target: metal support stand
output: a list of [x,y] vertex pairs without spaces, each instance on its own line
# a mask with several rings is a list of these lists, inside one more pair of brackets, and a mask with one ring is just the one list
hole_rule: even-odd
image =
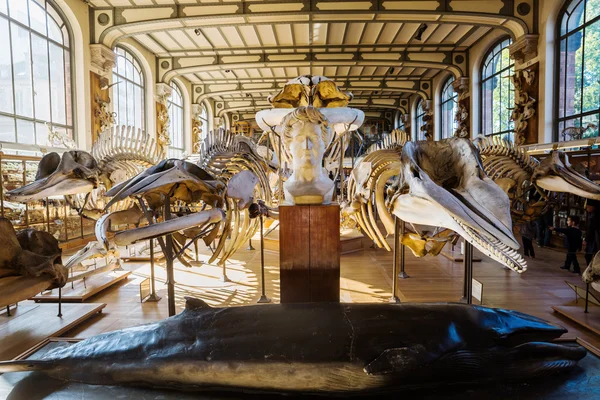
[[[166,264],[167,280],[168,308],[169,316],[173,316],[176,314],[175,301],[174,272],[173,242],[171,233],[165,236],[165,254]],[[170,199],[169,195],[164,195],[164,212],[163,218],[166,222],[171,219],[170,206]]]
[[589,294],[589,283],[587,283],[586,286],[586,293],[585,304],[585,308],[584,313],[588,313]]
[[262,292],[261,296],[257,302],[258,303],[270,303],[271,301],[266,295],[265,284],[264,261],[264,245],[263,222],[263,217],[261,214],[259,218],[260,224],[260,244],[261,266],[261,288]]
[[7,316],[10,317],[11,315],[10,309],[10,305],[7,305],[6,308]]
[[398,274],[398,278],[402,279],[406,279],[410,277],[405,271],[405,245],[401,244],[401,239],[403,235],[404,237],[405,231],[405,222],[400,220],[396,217],[397,224],[398,222],[400,226],[400,235],[398,235],[398,242],[400,245],[400,273]]
[[62,316],[62,288],[59,287],[58,307],[58,315],[57,315],[60,319]]
[[149,243],[150,249],[150,269],[151,267],[150,276],[151,292],[146,301],[153,302],[157,302],[162,299],[156,294],[155,287],[155,272],[154,265],[155,267],[154,250],[154,240],[150,239]]
[[393,266],[392,281],[393,279],[392,288],[392,296],[389,301],[391,303],[400,303],[400,300],[397,296],[397,289],[398,259],[401,245],[400,241],[399,228],[399,221],[398,217],[394,217],[394,241],[393,262]]
[[464,274],[463,293],[463,297],[460,301],[467,304],[472,304],[472,291],[473,269],[473,245],[465,240],[464,253]]
[[252,251],[256,249],[252,246],[252,239],[250,238],[248,242],[248,245],[247,250]]

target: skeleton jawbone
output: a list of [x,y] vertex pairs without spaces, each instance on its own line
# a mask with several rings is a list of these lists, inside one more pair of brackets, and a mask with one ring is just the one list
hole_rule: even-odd
[[526,269],[526,264],[522,257],[514,250],[507,247],[504,251],[492,251],[491,249],[500,245],[486,247],[486,243],[482,242],[487,241],[491,239],[483,239],[484,235],[477,236],[470,232],[454,218],[443,209],[440,208],[435,204],[423,198],[410,195],[400,195],[394,203],[393,213],[402,220],[410,223],[443,227],[452,230],[489,257],[515,271],[522,274]]

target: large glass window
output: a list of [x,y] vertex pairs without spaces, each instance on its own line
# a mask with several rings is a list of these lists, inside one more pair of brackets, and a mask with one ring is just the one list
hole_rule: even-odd
[[48,146],[48,128],[64,136],[74,139],[71,79],[71,59],[69,31],[63,19],[54,6],[45,0],[0,0],[0,141],[4,142]]
[[184,119],[183,114],[183,99],[180,91],[178,85],[173,82],[171,83],[172,93],[168,103],[170,123],[169,130],[170,143],[168,153],[169,158],[182,158],[185,150],[184,135],[184,128],[183,123]]
[[416,114],[415,125],[416,133],[415,140],[419,141],[426,140],[425,135],[422,128],[425,124],[424,119],[426,112],[423,108],[424,102],[422,98],[420,98],[416,106]]
[[509,55],[509,51],[508,47],[511,43],[511,38],[506,38],[495,45],[484,59],[481,75],[482,89],[482,105],[481,109],[482,127],[482,133],[487,136],[498,135],[502,135],[503,139],[514,141],[514,123],[510,121],[511,113],[511,109],[514,108],[514,86],[510,78],[514,73],[514,64]]
[[558,103],[557,107],[558,116],[557,120],[558,124],[558,140],[569,140],[597,136],[600,108],[600,0],[572,0],[566,4],[560,17],[558,27],[559,42],[558,63]]
[[441,139],[453,138],[454,132],[457,128],[457,124],[455,117],[458,107],[458,94],[454,91],[453,84],[455,80],[454,77],[450,77],[443,86],[441,100]]
[[113,71],[113,83],[117,83],[113,86],[113,109],[116,113],[116,126],[131,126],[141,129],[145,129],[145,119],[144,115],[145,99],[145,85],[143,73],[139,63],[135,57],[130,52],[118,46],[115,50],[116,54],[116,65]]

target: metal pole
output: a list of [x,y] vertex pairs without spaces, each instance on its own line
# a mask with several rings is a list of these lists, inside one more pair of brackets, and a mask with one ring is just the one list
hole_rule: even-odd
[[151,272],[150,270],[151,288],[151,293],[147,300],[146,301],[154,302],[158,302],[161,298],[156,294],[155,287],[155,273],[154,266],[155,268],[154,251],[154,240],[150,239],[149,243],[150,249],[150,264]]
[[[166,262],[167,280],[168,306],[169,317],[176,314],[175,303],[174,273],[173,245],[172,234],[167,234],[165,240],[165,245],[166,249],[165,256]],[[170,210],[170,199],[169,195],[164,195],[164,205],[163,218],[166,222],[171,219]]]
[[344,172],[343,168],[344,148],[344,136],[343,133],[340,139],[340,159],[339,164],[340,172],[339,170],[340,190],[340,203],[343,201],[344,197]]
[[250,238],[248,242],[248,245],[247,250],[255,250],[255,249],[252,245],[252,239]]
[[403,220],[399,220],[400,224],[400,234],[398,240],[400,244],[400,272],[397,278],[404,279],[411,277],[405,272],[405,245],[401,244],[401,238],[404,236],[405,232],[405,223]]
[[589,283],[587,283],[586,286],[586,293],[585,304],[585,308],[584,313],[588,313],[588,309],[589,295]]
[[263,217],[261,214],[259,218],[260,224],[260,243],[261,265],[261,288],[262,292],[261,296],[257,302],[258,303],[270,303],[271,301],[266,295],[265,283],[264,262],[264,245],[263,222]]
[[463,262],[464,266],[464,274],[463,297],[460,302],[464,302],[467,304],[472,304],[472,290],[473,268],[473,248],[472,244],[465,240],[464,251],[464,258]]
[[10,309],[10,305],[7,305],[6,308],[7,316],[9,317],[11,316]]
[[394,243],[393,260],[393,264],[392,281],[393,279],[392,288],[392,296],[389,301],[391,303],[400,303],[400,299],[396,296],[397,290],[398,259],[401,245],[400,240],[400,235],[399,231],[400,227],[398,216],[394,217]]
[[58,315],[57,315],[60,319],[62,316],[62,289],[63,288],[59,287],[58,308]]
[[47,232],[50,233],[50,222],[49,205],[49,201],[47,197],[46,200],[46,209],[47,227]]

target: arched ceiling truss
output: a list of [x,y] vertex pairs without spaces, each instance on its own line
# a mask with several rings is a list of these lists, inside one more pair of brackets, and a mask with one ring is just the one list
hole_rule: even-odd
[[406,109],[407,98],[414,94],[432,99],[432,82],[439,73],[449,73],[457,77],[468,76],[468,49],[493,30],[498,29],[515,39],[536,32],[537,0],[532,0],[342,0],[251,0],[247,1],[179,0],[89,0],[93,25],[92,40],[111,47],[125,38],[133,38],[157,56],[157,80],[167,83],[175,77],[183,77],[192,83],[192,99],[195,104],[211,98],[220,106],[215,113],[221,115],[227,112],[246,114],[271,106],[266,102],[266,95],[275,93],[290,79],[300,75],[323,75],[333,79],[342,89],[355,93],[352,105],[368,111],[388,111],[392,109]]

